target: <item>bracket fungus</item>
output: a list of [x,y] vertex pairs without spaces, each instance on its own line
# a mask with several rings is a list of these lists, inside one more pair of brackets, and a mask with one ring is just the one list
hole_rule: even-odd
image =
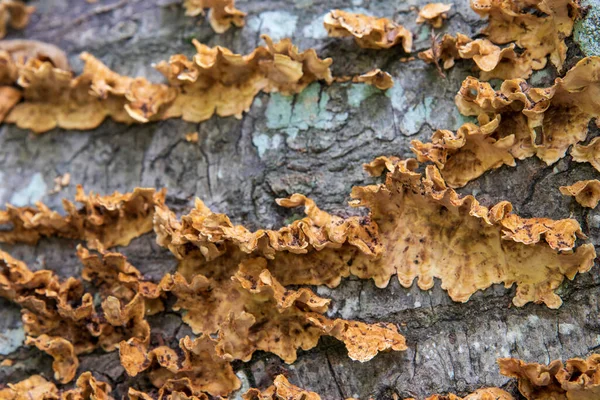
[[56,67],[53,63],[33,58],[17,66],[18,74],[17,85],[23,88],[23,101],[15,106],[6,118],[6,122],[17,124],[20,128],[29,129],[36,133],[42,133],[57,127],[68,129],[83,130],[97,128],[107,116],[122,123],[147,122],[152,119],[158,119],[161,111],[175,99],[176,90],[162,84],[153,84],[142,78],[132,78],[120,75],[114,72],[88,53],[82,53],[81,58],[85,63],[83,73],[75,78],[71,72]]
[[452,4],[438,3],[429,3],[422,7],[419,11],[418,16],[416,20],[417,24],[421,24],[426,23],[430,24],[434,28],[441,28],[444,20],[448,18],[447,12],[452,8]]
[[374,325],[338,319],[332,320],[323,316],[329,305],[329,300],[318,297],[310,289],[288,290],[267,270],[267,260],[263,258],[253,258],[241,262],[238,270],[231,276],[227,275],[208,277],[198,273],[190,273],[190,278],[180,274],[165,277],[161,283],[163,290],[172,292],[178,300],[173,309],[186,311],[183,319],[196,334],[218,334],[216,345],[217,354],[227,360],[239,360],[248,361],[256,350],[268,351],[279,356],[287,363],[295,362],[297,348],[307,350],[315,347],[321,336],[332,336],[345,343],[350,358],[363,362],[368,361],[381,351],[390,350],[401,351],[406,349],[404,338],[393,324],[378,323]]
[[397,45],[401,45],[405,53],[410,53],[412,49],[413,37],[412,33],[402,26],[386,18],[378,18],[360,14],[352,13],[340,10],[331,10],[324,18],[324,25],[330,37],[344,37],[353,36],[359,47],[373,49],[387,49]]
[[284,206],[305,205],[306,217],[276,231],[268,230],[249,231],[241,226],[234,226],[225,215],[213,213],[197,199],[195,210],[179,221],[167,210],[157,210],[155,222],[158,243],[170,249],[180,260],[180,270],[183,274],[222,271],[233,274],[241,261],[261,255],[266,261],[266,267],[282,285],[323,284],[333,287],[350,274],[366,279],[373,279],[378,287],[386,287],[392,275],[397,275],[402,286],[409,287],[417,277],[420,289],[428,290],[433,286],[433,277],[439,278],[453,300],[464,302],[474,293],[495,283],[516,284],[518,289],[512,303],[521,306],[531,301],[557,309],[563,301],[553,292],[564,279],[589,270],[593,265],[595,250],[591,244],[585,244],[574,250],[576,236],[585,237],[576,220],[525,219],[513,214],[510,202],[500,202],[490,209],[481,205],[473,196],[462,197],[447,187],[437,167],[427,166],[425,178],[414,171],[417,164],[415,160],[400,161],[395,164],[393,159],[381,158],[368,168],[382,173],[384,167],[392,167],[385,184],[352,188],[353,206],[370,208],[370,216],[343,219],[319,210],[313,202],[298,194],[278,202]]
[[456,59],[472,59],[480,71],[480,79],[487,81],[494,78],[503,79],[529,78],[532,72],[532,63],[530,57],[526,54],[517,54],[514,43],[502,48],[487,39],[472,39],[458,32],[455,37],[446,33],[441,39],[432,38],[432,48],[419,52],[418,57],[429,64],[433,63],[446,70],[454,66]]
[[576,144],[572,147],[571,152],[572,157],[573,161],[579,162],[581,163],[586,162],[591,164],[596,170],[600,172],[600,137],[592,139],[588,145]]
[[484,31],[490,41],[496,44],[503,44],[513,42],[521,48],[525,49],[533,62],[533,69],[538,70],[544,68],[548,57],[560,72],[566,57],[567,46],[563,40],[572,34],[575,19],[579,14],[579,3],[574,0],[533,0],[524,2],[495,0],[471,0],[471,8],[479,15],[488,19],[488,24]]
[[6,388],[0,390],[0,400],[24,400],[22,399],[34,400],[114,400],[110,395],[111,390],[111,386],[104,382],[95,379],[90,372],[84,372],[79,376],[73,389],[63,391],[59,391],[55,385],[39,375],[34,375],[26,379],[14,384],[8,384]]
[[[413,150],[420,161],[429,161],[435,163],[450,186],[460,187],[491,169],[506,165],[515,166],[515,160],[536,156],[550,166],[564,156],[569,147],[585,139],[591,119],[600,116],[600,104],[598,100],[600,57],[588,57],[580,61],[562,78],[557,78],[553,86],[546,88],[532,88],[523,79],[506,80],[496,92],[489,83],[481,82],[471,77],[464,81],[456,97],[456,103],[461,114],[479,117],[479,126],[469,123],[462,126],[456,134],[445,130],[435,132],[430,143],[413,141]],[[576,160],[584,161],[593,160],[594,142],[587,147],[577,146],[572,152]]]
[[0,252],[0,296],[8,299],[21,306],[24,329],[28,337],[26,343],[34,345],[54,358],[53,367],[56,379],[63,383],[71,381],[74,377],[79,363],[77,355],[90,352],[100,346],[106,351],[114,351],[118,343],[133,337],[143,343],[149,342],[150,328],[145,318],[152,310],[146,311],[146,299],[158,312],[162,308],[157,305],[159,292],[152,290],[152,284],[145,282],[135,282],[141,275],[134,267],[127,263],[123,256],[115,253],[107,253],[103,261],[79,247],[79,256],[84,263],[84,276],[88,279],[92,279],[101,285],[101,311],[96,311],[92,295],[84,292],[83,286],[80,281],[71,277],[61,282],[52,271],[46,270],[32,271],[22,262],[13,258],[5,252]]
[[333,80],[330,69],[331,59],[320,59],[313,48],[302,52],[287,39],[274,43],[268,36],[262,35],[268,46],[258,47],[248,55],[233,54],[229,49],[218,46],[211,48],[193,40],[197,53],[192,60],[183,55],[173,55],[168,62],[160,62],[156,67],[179,92],[174,102],[165,112],[163,119],[178,117],[190,122],[200,122],[208,119],[214,114],[221,116],[234,116],[240,119],[243,112],[248,111],[255,96],[260,92],[279,92],[286,95],[298,93],[311,83],[317,81],[324,81],[329,85]]
[[600,180],[585,180],[583,181],[579,181],[572,185],[568,186],[563,186],[559,187],[561,194],[574,197],[577,202],[584,207],[595,208],[600,201]]
[[167,388],[177,386],[195,396],[202,398],[203,394],[207,393],[214,396],[225,396],[241,387],[241,382],[234,373],[231,364],[217,355],[215,340],[206,334],[193,339],[187,336],[179,340],[179,349],[175,350],[165,346],[161,346],[148,351],[147,344],[143,343],[136,339],[131,339],[119,345],[121,363],[129,375],[135,376],[143,371],[147,371],[150,381],[158,388]]
[[23,1],[17,0],[0,0],[0,39],[4,38],[7,33],[7,25],[15,29],[22,29],[26,27],[29,22],[30,16],[35,10],[35,7],[26,5]]
[[242,395],[242,400],[278,400],[282,399],[291,400],[321,400],[321,398],[318,394],[300,388],[290,383],[284,375],[279,375],[273,380],[273,385],[262,391],[252,388]]
[[211,26],[216,33],[222,33],[228,30],[233,25],[237,27],[243,27],[245,23],[244,19],[247,14],[235,8],[235,0],[184,0],[183,5],[186,10],[186,16],[193,16],[204,15],[204,9],[210,9],[208,17]]
[[152,230],[155,206],[164,204],[166,190],[157,191],[153,189],[136,188],[133,192],[124,194],[117,192],[107,196],[100,196],[92,192],[88,196],[79,184],[75,200],[83,205],[79,209],[70,201],[63,199],[63,206],[66,212],[65,216],[51,210],[41,202],[36,203],[36,207],[15,207],[8,204],[5,211],[0,210],[0,226],[7,225],[10,229],[0,231],[0,242],[9,243],[22,242],[35,245],[42,237],[56,236],[87,241],[88,247],[100,250],[120,245],[125,246],[129,244],[131,240],[147,232]]
[[391,75],[388,73],[379,69],[374,69],[364,74],[356,76],[352,78],[352,82],[359,83],[365,83],[374,86],[378,89],[382,90],[386,90],[393,87],[394,83]]
[[512,358],[502,358],[498,360],[501,373],[506,376],[517,379],[520,393],[528,400],[546,399],[571,400],[580,400],[595,399],[600,397],[600,355],[594,354],[586,359],[575,358],[567,360],[564,364],[559,360],[555,360],[547,365],[543,365],[535,363],[528,363],[524,361]]

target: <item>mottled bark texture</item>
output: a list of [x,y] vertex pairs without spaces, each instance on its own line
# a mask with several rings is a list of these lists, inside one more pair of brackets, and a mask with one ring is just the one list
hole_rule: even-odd
[[[63,196],[74,196],[74,184],[57,194],[50,194],[55,176],[71,173],[72,181],[97,192],[128,191],[137,186],[168,187],[168,205],[181,212],[189,209],[197,195],[216,211],[228,213],[236,223],[276,228],[302,211],[279,209],[273,199],[297,192],[310,196],[324,209],[341,215],[349,213],[346,203],[352,185],[376,182],[362,171],[361,164],[379,155],[410,156],[409,143],[412,139],[427,140],[436,128],[456,129],[464,120],[454,107],[454,96],[472,64],[462,61],[443,78],[431,67],[419,61],[400,63],[401,50],[377,51],[359,49],[352,40],[328,39],[322,27],[322,16],[333,7],[393,18],[415,32],[416,51],[430,47],[430,28],[415,25],[419,1],[334,0],[240,1],[235,4],[248,13],[246,27],[215,36],[206,20],[186,17],[177,0],[101,0],[92,4],[82,0],[41,0],[28,2],[38,8],[26,30],[10,32],[8,38],[27,38],[51,42],[66,50],[76,71],[82,67],[77,55],[85,49],[120,73],[162,79],[150,66],[174,53],[193,54],[192,37],[210,45],[222,45],[244,54],[260,43],[259,34],[266,33],[277,39],[289,36],[303,49],[314,46],[320,55],[334,58],[334,75],[360,74],[376,67],[392,73],[396,85],[386,93],[360,84],[312,85],[297,96],[259,95],[243,119],[215,117],[199,125],[173,120],[143,125],[126,126],[107,121],[93,132],[52,131],[39,137],[6,124],[0,127],[0,201],[21,205],[40,200],[57,209]],[[515,393],[515,384],[499,374],[495,358],[513,356],[536,362],[587,355],[600,344],[600,279],[596,267],[559,289],[565,304],[556,311],[533,303],[519,309],[511,307],[512,289],[494,287],[476,294],[467,304],[453,303],[439,285],[429,291],[402,288],[394,278],[387,289],[377,289],[371,281],[347,279],[337,289],[316,288],[318,294],[334,298],[331,316],[363,320],[396,322],[408,339],[409,351],[383,354],[364,364],[349,360],[341,343],[324,339],[316,349],[301,353],[295,365],[287,366],[274,356],[260,352],[248,363],[234,364],[245,385],[268,386],[275,375],[286,369],[291,382],[322,394],[326,399],[363,398],[423,397],[434,392],[467,392],[483,386],[499,385]],[[561,196],[558,187],[598,176],[591,166],[575,163],[568,156],[549,168],[534,158],[488,173],[460,191],[475,194],[486,205],[505,199],[511,201],[520,215],[527,217],[577,218],[593,243],[600,246],[600,210],[582,209],[572,198]],[[51,357],[22,345],[23,335],[18,307],[0,300],[0,357],[16,360],[14,367],[0,367],[0,383],[14,382],[38,371],[51,378]],[[73,241],[46,238],[36,246],[0,246],[35,268],[50,268],[65,277],[81,273]],[[175,269],[176,259],[155,244],[153,234],[147,234],[122,250],[133,264],[153,280]],[[143,376],[129,380],[119,362],[117,353],[98,352],[81,357],[80,371],[89,370],[115,387],[117,399],[130,387],[148,388]],[[476,34],[484,24],[469,8],[468,0],[457,1],[442,32]],[[156,342],[160,336],[170,343],[190,332],[175,312],[165,312],[150,319]],[[532,75],[533,84],[548,85],[557,74],[551,66]],[[569,40],[568,68],[584,55],[576,43]],[[185,133],[199,131],[199,143],[186,143]],[[577,34],[587,38],[585,29]],[[591,129],[590,138],[599,132]]]

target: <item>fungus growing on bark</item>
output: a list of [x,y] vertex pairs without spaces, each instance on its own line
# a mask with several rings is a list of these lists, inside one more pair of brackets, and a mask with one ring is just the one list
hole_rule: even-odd
[[[453,394],[443,395],[436,394],[429,397],[425,400],[514,400],[513,396],[507,392],[501,389],[497,388],[483,388],[475,391],[463,397],[458,396]],[[405,399],[408,400],[415,400],[413,399]]]
[[179,349],[175,350],[163,345],[149,351],[146,344],[134,339],[121,343],[119,348],[121,363],[129,375],[134,376],[147,369],[150,381],[163,392],[171,388],[178,387],[182,390],[200,398],[206,393],[215,396],[225,396],[241,387],[241,382],[234,373],[231,364],[217,355],[215,347],[216,341],[207,335],[202,335],[194,340],[187,336],[179,340]]
[[235,0],[184,0],[183,5],[186,10],[186,16],[193,16],[204,15],[204,9],[210,9],[209,11],[208,18],[211,26],[216,33],[222,33],[228,30],[233,25],[237,27],[243,27],[245,23],[244,19],[247,14],[235,8]]
[[501,373],[506,376],[517,379],[519,391],[527,400],[546,399],[594,399],[600,397],[600,355],[594,354],[585,360],[578,358],[569,359],[564,364],[559,360],[555,360],[547,365],[526,362],[518,359],[510,358],[504,358],[498,359]]
[[358,83],[365,83],[376,87],[381,90],[386,90],[392,87],[394,83],[391,75],[390,74],[379,69],[375,69],[364,74],[354,77],[351,81]]
[[7,31],[7,25],[15,29],[22,29],[26,27],[29,22],[30,16],[35,10],[35,7],[26,5],[23,1],[17,0],[0,0],[0,39],[5,38]]
[[583,181],[579,181],[572,185],[568,186],[563,186],[559,187],[561,194],[574,197],[577,202],[584,207],[595,208],[600,200],[600,180],[585,180]]
[[96,280],[100,285],[102,302],[100,313],[96,311],[91,293],[85,293],[81,282],[73,277],[61,282],[53,272],[48,270],[30,271],[24,263],[11,257],[6,253],[0,251],[0,296],[9,299],[22,307],[22,318],[25,331],[28,336],[26,343],[34,345],[54,358],[53,367],[56,379],[64,383],[72,381],[79,363],[77,355],[93,351],[96,347],[101,347],[106,351],[114,351],[118,343],[133,337],[143,343],[149,342],[150,328],[146,320],[146,300],[153,304],[158,312],[158,292],[147,289],[153,285],[146,282],[133,282],[139,278],[140,273],[118,254],[108,253],[104,262],[80,248],[79,255],[85,265],[84,274],[87,278]]
[[481,206],[473,196],[462,197],[446,186],[437,168],[428,165],[425,178],[413,171],[417,161],[411,160],[395,163],[393,159],[381,158],[368,167],[374,172],[382,172],[384,166],[393,168],[383,185],[356,187],[352,190],[353,206],[370,208],[370,217],[337,218],[320,210],[303,196],[295,195],[289,200],[278,201],[283,206],[305,205],[308,216],[276,231],[268,230],[249,231],[241,226],[234,226],[224,214],[214,214],[198,200],[194,210],[180,221],[166,209],[157,210],[155,222],[158,243],[170,249],[180,260],[179,270],[185,275],[200,273],[207,275],[216,271],[231,276],[243,260],[258,256],[265,257],[268,269],[282,285],[325,284],[331,287],[337,286],[342,278],[352,274],[365,279],[373,279],[378,287],[386,287],[392,275],[397,275],[402,286],[409,287],[417,277],[419,287],[425,290],[432,288],[434,276],[439,278],[453,300],[464,302],[474,293],[495,283],[518,284],[513,304],[521,306],[531,301],[555,308],[563,303],[554,291],[567,276],[570,280],[579,272],[586,272],[592,267],[596,252],[591,244],[585,244],[573,251],[576,236],[584,237],[576,220],[568,219],[555,221],[542,218],[523,219],[513,213],[509,202],[501,202],[490,209]]
[[49,398],[58,398],[59,392],[55,385],[39,375],[33,375],[28,378],[19,382],[12,384],[7,384],[7,387],[0,389],[0,400],[23,400],[27,399],[32,400],[46,400]]
[[318,394],[300,388],[290,383],[284,375],[279,375],[273,380],[273,385],[262,391],[258,389],[252,388],[242,395],[242,400],[278,400],[282,399],[289,400],[320,400],[321,398]]
[[429,3],[422,7],[419,11],[418,16],[416,20],[417,24],[421,24],[426,23],[430,24],[433,28],[441,28],[444,20],[448,18],[447,12],[452,8],[452,4],[438,3]]
[[219,46],[212,48],[193,40],[197,53],[192,60],[183,55],[173,55],[168,62],[160,62],[156,68],[167,78],[171,86],[178,89],[179,93],[175,101],[165,112],[163,118],[179,117],[190,122],[200,122],[208,119],[215,113],[220,116],[234,116],[239,119],[244,112],[249,110],[255,96],[260,92],[279,92],[286,95],[298,93],[311,83],[317,81],[324,81],[329,84],[333,81],[329,67],[333,63],[331,59],[320,59],[313,48],[302,52],[287,39],[274,44],[268,36],[262,35],[268,46],[259,46],[248,55],[233,54],[230,50]]
[[17,64],[18,77],[17,83],[23,90],[24,101],[16,105],[6,118],[6,122],[13,123],[22,128],[31,130],[36,133],[42,133],[57,127],[68,129],[86,130],[96,128],[108,117],[122,123],[147,122],[152,119],[158,119],[164,108],[173,101],[177,93],[175,89],[161,84],[153,84],[142,78],[134,78],[118,75],[88,53],[82,53],[81,57],[85,63],[83,73],[75,78],[71,72],[56,67],[52,62],[33,58],[29,59],[23,64]]
[[5,211],[0,211],[0,225],[8,225],[11,229],[0,231],[0,242],[11,243],[22,242],[35,245],[42,237],[56,236],[87,241],[88,247],[101,250],[119,245],[124,246],[128,245],[131,240],[147,232],[152,230],[154,211],[155,206],[164,204],[166,190],[157,192],[153,189],[136,188],[133,192],[124,194],[117,192],[107,196],[100,196],[92,192],[87,196],[79,184],[75,201],[81,203],[83,207],[78,208],[71,202],[64,198],[63,205],[66,212],[65,216],[51,210],[41,202],[36,203],[36,207],[16,207],[9,205]]
[[[52,44],[34,40],[15,39],[11,40],[2,40],[0,43],[0,50],[9,54],[12,61],[22,65],[31,59],[36,59],[40,61],[48,61],[55,67],[66,71],[70,70],[67,56],[63,50]],[[16,81],[17,76],[15,67],[14,81]]]
[[297,348],[307,350],[315,347],[321,336],[332,336],[344,342],[351,358],[362,362],[370,360],[380,351],[390,350],[401,351],[406,349],[405,340],[394,325],[381,323],[373,325],[339,319],[331,320],[322,315],[328,308],[329,300],[318,297],[310,289],[286,290],[267,269],[267,261],[263,257],[244,260],[232,277],[227,275],[208,277],[195,272],[189,280],[179,273],[174,276],[167,275],[160,284],[163,289],[174,294],[178,300],[173,309],[187,310],[183,318],[196,334],[218,334],[216,345],[217,354],[224,359],[248,361],[256,350],[268,351],[277,355],[288,363],[295,362]]
[[582,163],[587,162],[591,164],[597,171],[600,171],[600,137],[592,139],[588,145],[575,144],[571,150],[571,154],[574,161]]
[[379,18],[337,10],[331,10],[324,18],[324,25],[330,37],[345,37],[352,36],[360,47],[374,49],[387,49],[400,44],[406,53],[410,53],[412,48],[413,37],[411,32],[404,27],[386,18]]
[[[515,165],[515,159],[524,159],[535,155],[549,165],[564,157],[569,147],[585,139],[591,119],[600,116],[600,103],[596,94],[600,89],[599,75],[600,67],[600,57],[589,57],[582,60],[562,78],[557,78],[554,85],[548,88],[532,88],[524,81],[519,79],[504,81],[500,89],[496,91],[489,84],[470,77],[465,80],[456,97],[456,103],[461,114],[479,117],[479,126],[470,123],[462,126],[456,134],[443,130],[435,132],[430,143],[413,141],[413,150],[420,161],[429,161],[435,163],[450,186],[459,187],[480,176],[486,171],[504,165]],[[594,160],[595,141],[588,146],[576,146],[572,153],[577,161]]]
[[457,33],[455,37],[446,33],[440,40],[433,39],[431,48],[418,53],[419,58],[428,63],[433,63],[446,70],[454,66],[456,59],[472,59],[480,71],[480,79],[487,80],[496,78],[503,79],[529,78],[532,72],[532,61],[528,54],[516,54],[514,44],[501,48],[487,39],[479,39],[473,40],[465,35]]
[[483,30],[491,42],[498,44],[503,44],[513,42],[518,46],[526,50],[532,60],[534,71],[544,68],[548,57],[560,72],[566,57],[567,46],[563,40],[572,34],[574,22],[579,14],[579,5],[577,1],[571,0],[535,0],[522,2],[495,0],[471,0],[471,8],[479,15],[488,19],[488,26]]
[[97,380],[93,376],[90,372],[84,372],[78,378],[76,382],[75,388],[64,391],[59,391],[55,385],[39,375],[34,375],[26,379],[14,384],[7,384],[8,388],[0,389],[0,400],[48,400],[52,399],[71,400],[112,400],[110,393],[112,389],[107,383]]

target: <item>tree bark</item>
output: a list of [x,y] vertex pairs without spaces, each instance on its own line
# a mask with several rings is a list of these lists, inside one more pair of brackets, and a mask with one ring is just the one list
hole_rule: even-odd
[[[434,129],[456,129],[465,120],[454,107],[454,96],[472,65],[461,61],[442,78],[433,67],[418,61],[400,63],[401,50],[376,51],[359,49],[353,41],[327,38],[320,21],[329,9],[350,7],[355,11],[393,18],[415,32],[417,52],[430,46],[430,28],[415,25],[416,11],[410,8],[427,2],[412,0],[407,2],[358,0],[238,1],[236,7],[248,13],[246,26],[217,36],[203,18],[186,18],[178,0],[101,0],[92,4],[82,0],[41,0],[28,2],[38,8],[29,26],[23,31],[11,31],[7,38],[35,39],[53,43],[65,50],[75,71],[81,71],[78,53],[88,51],[122,75],[143,76],[158,82],[162,77],[150,66],[176,53],[193,54],[192,37],[210,45],[222,45],[244,55],[258,45],[263,32],[278,40],[289,35],[300,49],[315,48],[321,57],[332,57],[334,76],[361,74],[377,67],[393,74],[395,86],[386,92],[356,83],[313,84],[296,96],[258,95],[250,111],[241,119],[215,117],[198,125],[178,120],[128,126],[107,121],[91,133],[57,130],[38,136],[9,125],[0,126],[0,201],[22,206],[40,200],[58,210],[62,197],[73,198],[76,182],[97,193],[127,192],[138,186],[168,188],[168,205],[181,213],[192,208],[194,196],[200,197],[215,211],[224,212],[250,228],[278,227],[302,211],[279,209],[274,200],[297,192],[312,197],[322,209],[342,215],[352,212],[346,204],[352,186],[376,182],[362,171],[362,164],[380,155],[411,156],[410,140],[428,140]],[[367,321],[387,321],[397,323],[408,340],[409,351],[381,354],[365,364],[350,361],[342,344],[327,337],[312,351],[299,352],[298,362],[288,366],[271,354],[257,353],[249,363],[234,363],[245,388],[269,385],[276,374],[286,369],[291,382],[321,394],[324,399],[413,397],[422,398],[434,393],[464,393],[486,386],[502,386],[516,394],[516,383],[499,374],[495,359],[512,356],[540,363],[587,355],[600,345],[600,279],[596,268],[561,286],[562,307],[556,311],[533,303],[521,308],[510,307],[515,288],[496,286],[475,295],[466,304],[454,303],[437,283],[431,291],[401,287],[394,278],[386,289],[377,289],[372,282],[346,278],[338,289],[316,288],[317,294],[334,299],[329,316]],[[577,218],[595,246],[600,244],[600,211],[580,208],[571,198],[560,195],[558,187],[598,176],[591,166],[575,163],[568,156],[551,167],[534,158],[490,172],[460,191],[476,195],[485,206],[507,199],[523,217]],[[0,368],[0,383],[15,382],[37,372],[52,378],[51,358],[32,348],[24,347],[19,308],[0,299],[0,357],[16,360],[13,366]],[[36,246],[0,246],[33,268],[50,268],[63,277],[79,276],[81,269],[72,240],[44,239]],[[154,234],[148,234],[120,249],[140,271],[155,280],[176,268],[176,259],[154,243]],[[99,351],[81,357],[79,372],[89,370],[112,385],[117,399],[132,385],[144,389],[150,384],[142,377],[129,379],[118,361],[118,354]],[[485,23],[462,1],[455,4],[441,32],[476,35]],[[161,336],[170,343],[191,332],[176,312],[168,311],[150,318],[154,337]],[[550,66],[534,73],[530,81],[538,87],[551,84],[557,72]],[[50,194],[54,178],[68,172],[73,184],[56,194]],[[583,56],[578,44],[569,39],[568,68]],[[199,143],[187,143],[185,133],[198,131]],[[590,138],[599,132],[591,129]]]

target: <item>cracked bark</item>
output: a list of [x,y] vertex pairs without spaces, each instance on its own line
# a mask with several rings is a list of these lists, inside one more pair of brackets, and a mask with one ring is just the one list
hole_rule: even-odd
[[[348,83],[317,87],[314,99],[304,93],[288,99],[278,95],[259,95],[245,118],[215,118],[197,125],[177,120],[129,127],[108,121],[93,132],[75,133],[56,130],[38,137],[9,125],[0,127],[0,202],[14,202],[16,193],[30,201],[40,199],[59,210],[61,197],[74,197],[74,183],[56,195],[49,194],[55,176],[69,172],[73,182],[102,193],[128,191],[137,186],[168,187],[167,204],[178,212],[188,211],[197,195],[216,211],[228,213],[234,222],[256,227],[277,227],[302,211],[277,208],[273,199],[297,192],[313,197],[323,209],[342,215],[350,214],[346,202],[352,185],[376,182],[364,174],[361,164],[379,155],[410,156],[409,143],[413,139],[427,140],[434,128],[456,129],[462,121],[452,101],[461,81],[469,74],[470,63],[460,61],[442,79],[434,68],[418,61],[400,64],[401,50],[379,51],[359,49],[352,40],[326,39],[314,27],[329,9],[348,7],[340,0],[237,2],[237,7],[249,13],[246,27],[215,36],[206,21],[185,17],[177,2],[138,0],[107,0],[93,4],[78,0],[29,1],[39,9],[28,28],[8,36],[48,41],[66,49],[75,70],[82,68],[77,55],[86,49],[119,73],[161,79],[150,65],[176,53],[192,54],[191,37],[211,45],[222,45],[245,54],[259,43],[259,34],[290,35],[301,49],[315,47],[322,57],[333,56],[333,75],[359,74],[379,66],[393,75],[396,86],[386,93],[372,89],[360,98],[358,85]],[[466,305],[452,302],[438,284],[429,292],[401,287],[394,278],[387,289],[377,289],[372,282],[347,279],[337,289],[314,288],[319,294],[333,299],[330,316],[370,321],[389,321],[398,324],[410,345],[407,352],[381,354],[365,365],[349,360],[341,343],[325,337],[316,349],[300,353],[297,362],[289,367],[271,354],[257,353],[250,363],[235,363],[236,370],[252,385],[269,386],[276,374],[286,370],[291,382],[322,394],[325,399],[362,398],[424,397],[433,393],[465,393],[486,385],[503,386],[514,394],[517,385],[498,374],[495,358],[513,356],[544,363],[551,359],[584,356],[598,348],[600,341],[600,279],[595,269],[563,285],[559,292],[565,303],[558,311],[539,306],[510,307],[514,290],[496,286],[475,295]],[[600,210],[585,210],[559,192],[557,187],[596,176],[590,165],[571,163],[569,156],[549,168],[534,158],[518,163],[517,168],[502,167],[463,187],[462,193],[474,193],[486,205],[505,199],[511,201],[522,216],[577,217],[593,244],[600,244]],[[20,326],[19,308],[0,299],[0,357],[18,361],[12,367],[0,368],[0,383],[15,382],[36,372],[51,378],[51,358],[24,346],[4,355],[4,333]],[[0,246],[33,267],[54,269],[61,276],[79,276],[81,268],[74,251],[76,243],[65,240],[43,240],[36,246]],[[143,375],[129,380],[118,362],[118,354],[99,351],[81,357],[80,372],[88,369],[112,384],[117,399],[132,385],[144,390],[149,384]],[[153,235],[145,235],[121,250],[151,280],[175,269],[176,259],[155,244]],[[354,3],[378,16],[392,16],[415,32],[417,51],[429,47],[429,32],[425,26],[415,26],[416,11],[409,8],[426,2],[372,2],[364,0]],[[191,332],[174,311],[151,317],[152,341],[172,344]],[[476,34],[483,24],[464,1],[456,5],[442,32]],[[550,67],[533,75],[537,85],[550,84],[556,73]],[[575,44],[570,43],[569,66],[581,55]],[[185,133],[198,131],[199,143],[186,143]],[[37,173],[48,187],[30,187]],[[282,106],[288,111],[282,123],[276,113]],[[279,18],[289,22],[274,23],[272,11]]]

